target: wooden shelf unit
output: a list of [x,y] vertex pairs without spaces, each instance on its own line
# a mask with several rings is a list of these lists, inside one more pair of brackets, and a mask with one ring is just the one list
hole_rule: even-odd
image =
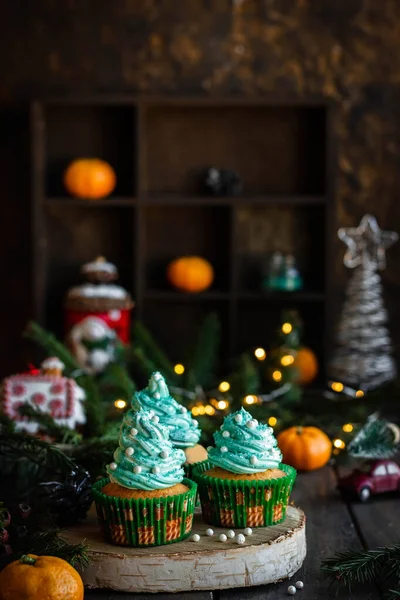
[[[282,308],[298,308],[305,321],[305,343],[313,347],[323,361],[330,307],[328,281],[332,219],[332,191],[329,185],[330,162],[332,158],[330,127],[331,108],[319,100],[311,99],[302,105],[283,100],[235,98],[154,98],[100,95],[88,98],[51,98],[32,103],[33,225],[33,274],[35,318],[62,336],[62,304],[66,290],[79,282],[79,266],[100,253],[118,265],[121,283],[131,291],[136,301],[135,316],[142,319],[161,340],[174,360],[184,360],[183,349],[188,347],[202,315],[213,309],[219,314],[223,325],[223,358],[228,359],[251,346],[268,344]],[[68,197],[62,185],[62,173],[69,161],[80,156],[97,156],[110,162],[116,171],[118,181],[114,196],[96,202]],[[165,269],[170,260],[182,254],[200,254],[212,262],[216,275],[212,289],[197,295],[183,294],[171,289],[165,279]],[[266,293],[261,290],[261,279],[269,254],[276,250],[294,253],[305,280],[305,290],[295,293]],[[244,194],[237,197],[210,197],[199,194],[201,173],[209,166],[235,169],[244,181]]]

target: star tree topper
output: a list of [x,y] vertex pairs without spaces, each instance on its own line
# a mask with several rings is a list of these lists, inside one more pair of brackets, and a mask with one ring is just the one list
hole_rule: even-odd
[[347,246],[343,261],[346,267],[353,268],[365,262],[363,261],[376,263],[379,269],[383,270],[386,266],[386,249],[395,243],[399,237],[397,233],[392,231],[383,231],[379,226],[374,216],[367,214],[362,218],[358,227],[352,227],[340,228],[338,231],[338,236]]

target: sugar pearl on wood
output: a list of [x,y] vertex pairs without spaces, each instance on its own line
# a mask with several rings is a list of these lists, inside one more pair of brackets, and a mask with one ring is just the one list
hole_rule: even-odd
[[193,542],[199,542],[200,540],[200,535],[198,534],[193,534],[192,538],[191,538]]
[[134,453],[134,448],[130,447],[127,447],[125,451],[125,455],[129,457],[133,455]]
[[291,595],[295,595],[296,593],[296,587],[292,585],[290,585],[287,590],[288,594]]
[[247,536],[248,536],[252,535],[253,531],[252,528],[248,527],[247,526],[244,530],[244,534]]
[[229,539],[233,539],[235,536],[235,532],[233,530],[229,530],[226,534]]
[[304,583],[302,581],[298,581],[295,583],[295,587],[298,589],[303,589],[304,587]]
[[142,471],[142,467],[138,465],[136,465],[133,470],[135,474],[140,474]]
[[206,535],[209,536],[213,536],[214,534],[214,530],[212,528],[208,528],[207,530],[206,528]]
[[116,470],[118,465],[116,464],[118,463],[112,462],[109,466],[110,470],[114,471],[115,470]]
[[228,431],[224,431],[223,430],[222,435],[225,438],[229,438],[230,436],[230,432]]
[[223,534],[220,534],[219,537],[219,541],[224,543],[227,542],[227,535]]
[[138,434],[138,430],[136,428],[132,428],[130,431],[130,435],[134,437]]
[[237,544],[242,545],[244,544],[246,539],[244,535],[242,534],[238,534],[236,538],[236,540]]

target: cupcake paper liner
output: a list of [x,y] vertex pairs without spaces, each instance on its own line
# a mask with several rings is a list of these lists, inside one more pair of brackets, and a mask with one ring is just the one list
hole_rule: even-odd
[[250,527],[263,527],[277,524],[285,520],[287,507],[292,487],[296,477],[296,470],[292,467],[281,463],[279,467],[286,475],[279,478],[267,480],[233,480],[210,477],[203,473],[213,467],[208,460],[197,464],[192,475],[197,484],[202,508],[203,517],[206,522],[215,525],[225,527],[230,526],[239,528]]
[[189,488],[187,492],[174,496],[155,498],[132,499],[120,498],[103,494],[101,490],[110,480],[106,478],[95,483],[92,489],[96,507],[99,525],[104,537],[109,543],[117,545],[137,547],[158,546],[178,542],[189,536],[192,526],[197,487],[196,483],[188,479],[183,479],[182,483]]

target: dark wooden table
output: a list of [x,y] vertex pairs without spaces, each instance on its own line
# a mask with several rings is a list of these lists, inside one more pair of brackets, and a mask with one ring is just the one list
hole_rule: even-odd
[[[299,580],[304,581],[304,590],[297,592],[295,598],[306,600],[325,600],[330,597],[340,600],[377,600],[381,598],[380,591],[374,586],[350,592],[346,589],[333,587],[325,579],[321,578],[319,571],[320,561],[338,551],[350,548],[374,548],[378,546],[398,542],[400,538],[400,497],[380,495],[366,504],[344,501],[336,488],[336,477],[333,469],[327,467],[319,471],[298,475],[292,498],[295,504],[299,506],[305,511],[307,518],[306,532],[307,538],[307,557],[301,570],[292,578],[292,582]],[[287,594],[288,580],[281,583],[266,586],[225,590],[171,594],[128,594],[106,591],[87,591],[84,600],[248,600],[277,600],[292,597]]]

